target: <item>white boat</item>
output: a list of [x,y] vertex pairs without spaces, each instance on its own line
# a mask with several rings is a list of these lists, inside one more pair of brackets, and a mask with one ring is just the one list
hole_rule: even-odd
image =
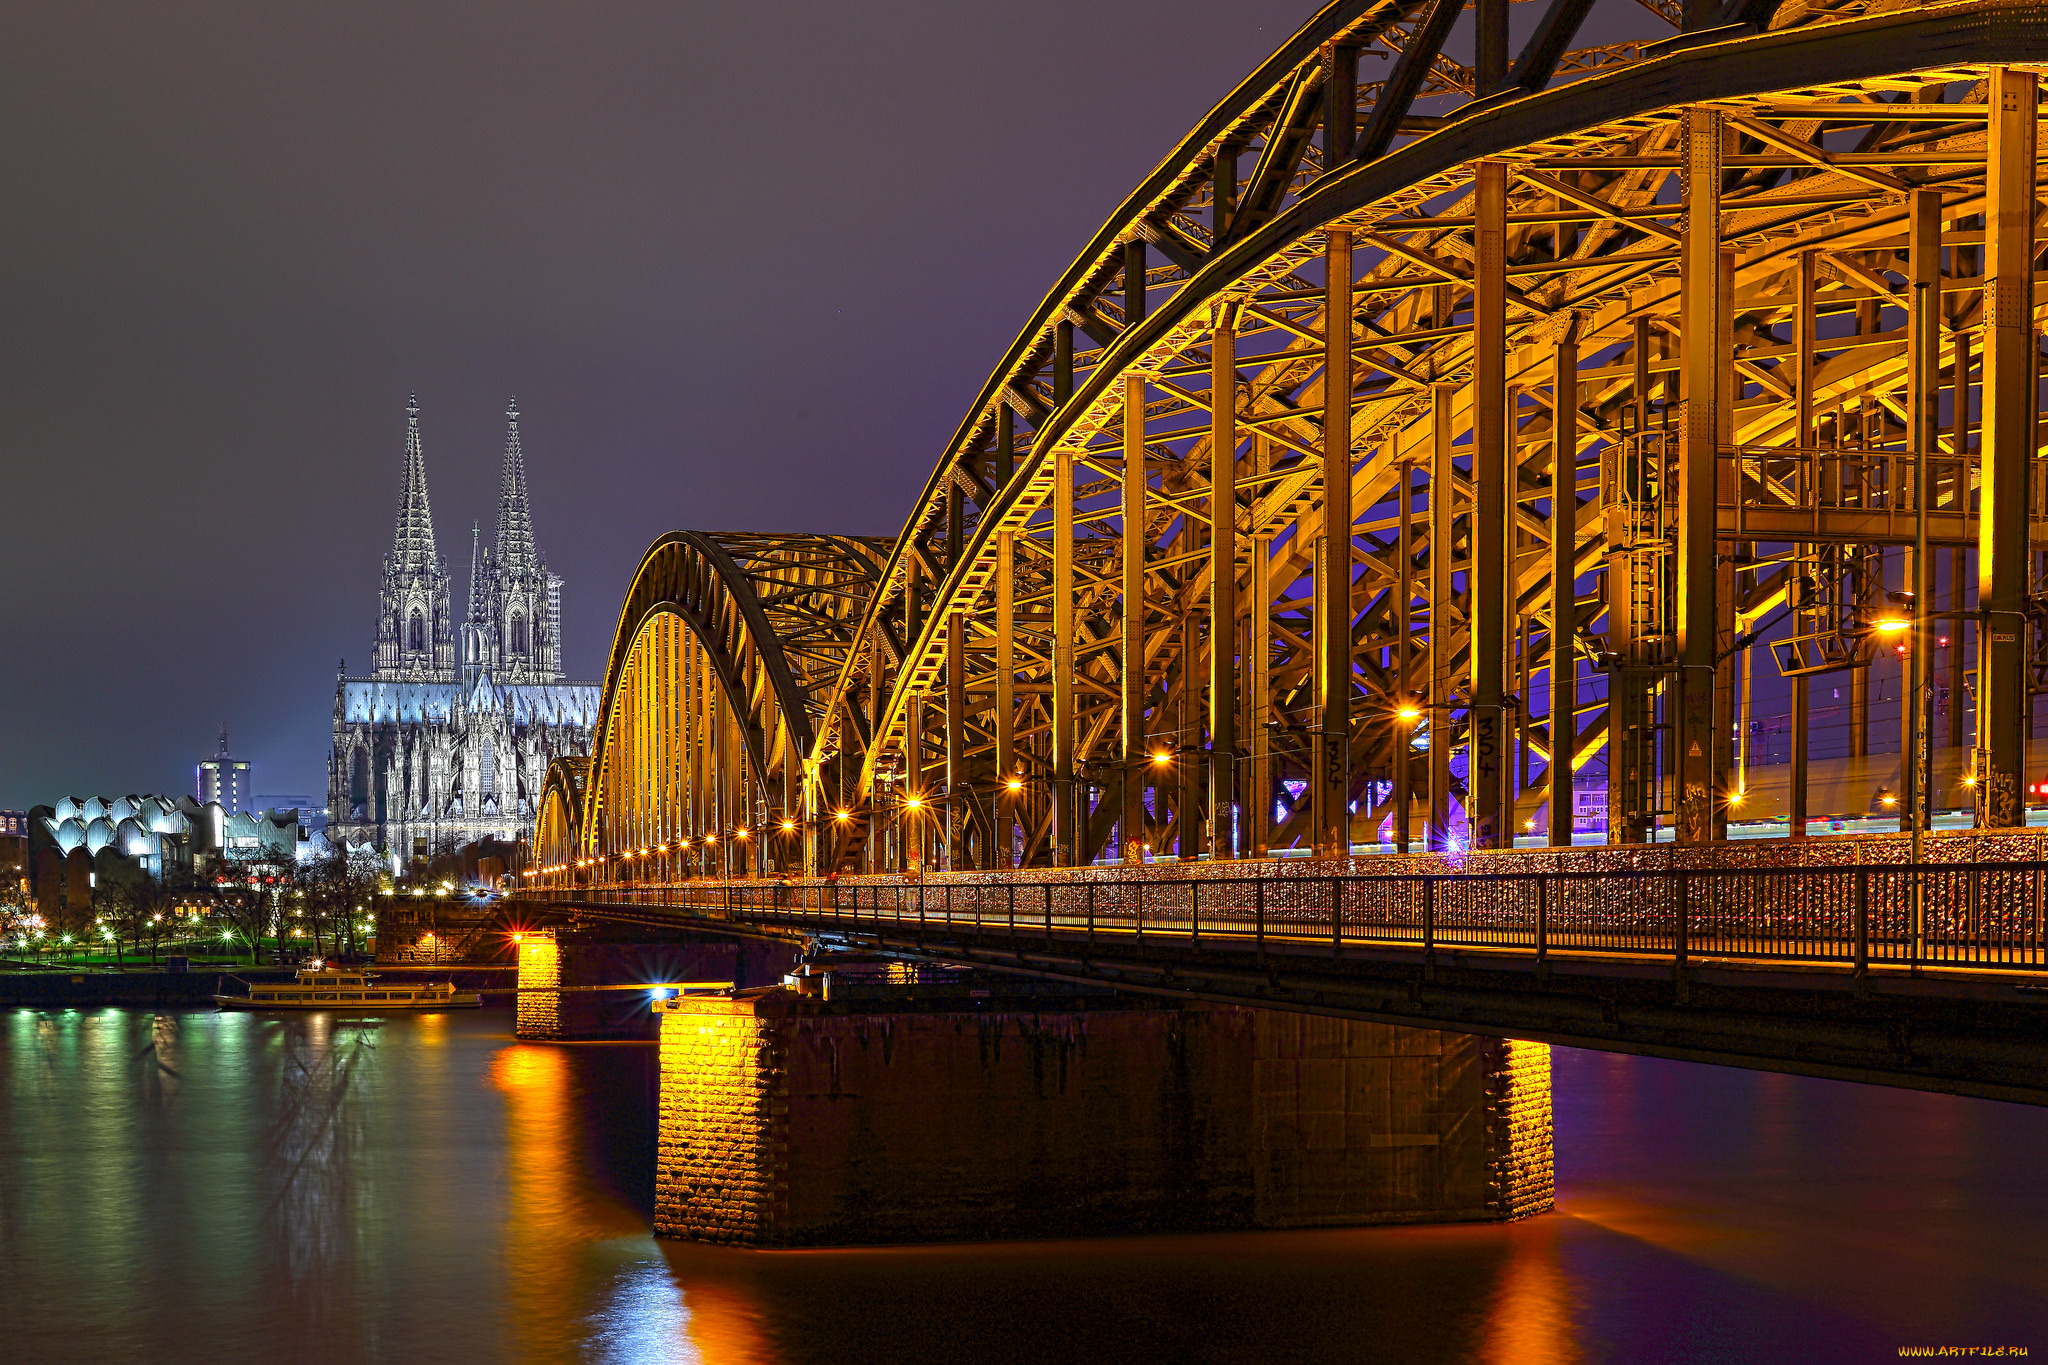
[[317,963],[297,971],[295,982],[251,984],[247,995],[214,994],[215,1004],[224,1009],[281,1010],[436,1010],[480,1007],[481,995],[474,992],[458,992],[451,982],[394,983],[354,969],[338,968]]

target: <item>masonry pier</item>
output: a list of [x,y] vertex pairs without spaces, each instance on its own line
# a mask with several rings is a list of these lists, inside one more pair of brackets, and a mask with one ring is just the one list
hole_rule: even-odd
[[516,1037],[530,1041],[652,1039],[657,1023],[651,1007],[667,994],[687,988],[756,987],[779,981],[794,964],[796,947],[768,940],[669,930],[653,942],[643,930],[630,939],[601,927],[515,930],[518,960]]
[[798,978],[800,986],[667,1001],[660,1009],[660,1097],[656,1229],[662,1235],[764,1248],[1520,1218],[1552,1207],[1549,1049],[1538,1044],[1263,1010],[1136,1000],[1076,987],[978,977],[949,991],[813,990],[816,978]]

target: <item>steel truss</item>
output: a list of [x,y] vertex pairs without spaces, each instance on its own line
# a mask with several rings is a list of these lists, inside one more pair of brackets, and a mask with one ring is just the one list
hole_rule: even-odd
[[[1552,0],[1526,48],[1508,61],[1504,4],[1480,0],[1478,61],[1467,69],[1442,53],[1462,1],[1330,4],[1185,137],[1062,275],[975,399],[893,543],[672,535],[651,550],[622,613],[578,846],[590,861],[729,831],[769,810],[799,831],[810,872],[1075,864],[1152,853],[1239,858],[1295,845],[1332,856],[1379,838],[1500,847],[1541,817],[1552,843],[1570,842],[1573,771],[1606,767],[1610,840],[1640,842],[1661,819],[1686,843],[1722,838],[1748,762],[1735,737],[1756,654],[1794,676],[1794,830],[1803,830],[1804,677],[1833,668],[1864,680],[1886,617],[1905,612],[1920,687],[1931,684],[1935,558],[1950,555],[1953,696],[1976,696],[1968,763],[1980,826],[2018,825],[2030,698],[2043,671],[2033,595],[2048,534],[2038,452],[2037,63],[2048,62],[2048,12],[1988,2],[1893,7],[1742,0],[1667,15],[1684,26],[1666,43],[1571,50],[1591,0]],[[804,607],[769,611],[768,562],[800,581]],[[1972,679],[1961,675],[1964,630],[1979,647]]]

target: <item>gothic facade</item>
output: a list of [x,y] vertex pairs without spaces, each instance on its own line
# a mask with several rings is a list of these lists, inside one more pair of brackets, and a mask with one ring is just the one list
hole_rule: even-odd
[[372,673],[362,677],[337,670],[329,780],[330,838],[384,850],[400,865],[483,837],[510,841],[530,836],[547,766],[554,756],[588,754],[602,685],[564,680],[561,664],[561,585],[534,544],[516,405],[507,409],[508,429],[494,542],[486,548],[474,529],[467,611],[458,629],[450,609],[450,573],[436,546],[416,398],[409,405],[402,484],[392,550],[384,560]]

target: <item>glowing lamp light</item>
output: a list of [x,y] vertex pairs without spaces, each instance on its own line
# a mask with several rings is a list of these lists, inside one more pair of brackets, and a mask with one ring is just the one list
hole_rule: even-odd
[[1412,706],[1402,706],[1397,712],[1397,718],[1403,722],[1412,723],[1420,718],[1421,712],[1419,708]]
[[906,796],[904,800],[904,804],[907,809],[914,810],[920,809],[923,804],[923,800],[919,795],[912,794]]
[[785,819],[782,823],[782,829],[786,832],[795,830],[795,823],[793,820]]
[[1746,792],[1742,790],[1737,790],[1729,794],[1728,803],[1732,806],[1740,806],[1746,800]]
[[735,831],[736,838],[743,840],[747,839],[749,835],[749,829],[742,827]]
[[707,845],[715,844],[717,840],[715,833],[707,833],[704,840]]
[[842,822],[846,821],[850,819],[850,811],[842,809],[835,813],[835,820]]
[[1021,790],[1023,783],[1020,777],[1013,776],[1006,779],[1004,786],[1009,790],[1014,791]]
[[1881,804],[1887,807],[1895,807],[1898,803],[1898,798],[1894,795],[1887,794],[1881,798]]
[[523,942],[523,933],[519,932],[515,932],[510,935],[512,940],[516,944]]
[[1172,759],[1171,754],[1165,751],[1157,751],[1152,756],[1152,760],[1155,765],[1166,765],[1171,763]]
[[1894,617],[1882,619],[1875,623],[1875,629],[1882,633],[1894,634],[1908,630],[1911,626],[1911,621]]

